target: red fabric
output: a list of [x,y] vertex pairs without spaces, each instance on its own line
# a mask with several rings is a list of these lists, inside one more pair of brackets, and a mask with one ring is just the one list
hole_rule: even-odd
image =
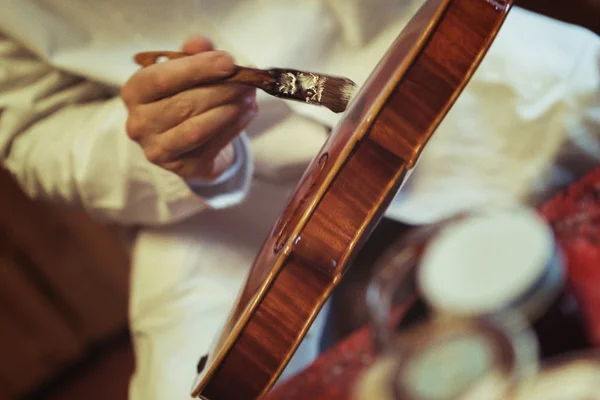
[[600,346],[600,168],[598,168],[544,204],[540,209],[541,214],[547,219],[553,228],[567,263],[569,281],[579,301],[587,320],[591,337],[596,346]]
[[[590,333],[595,344],[600,348],[600,167],[551,199],[539,208],[540,213],[548,220],[556,234],[558,242],[566,259],[569,281],[587,318]],[[356,380],[360,374],[374,359],[375,353],[370,329],[366,327],[359,330],[345,340],[323,354],[310,366],[304,371],[278,386],[265,398],[268,400],[319,399],[350,399]]]

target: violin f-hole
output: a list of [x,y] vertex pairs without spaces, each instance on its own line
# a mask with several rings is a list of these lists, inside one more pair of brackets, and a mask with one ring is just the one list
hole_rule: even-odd
[[316,173],[311,171],[307,176],[312,176],[312,179],[303,186],[307,187],[306,191],[299,199],[295,207],[292,203],[288,209],[292,213],[284,212],[280,218],[274,230],[274,234],[277,238],[273,248],[274,254],[279,253],[285,246],[292,232],[293,228],[308,204],[312,201],[321,182],[329,156],[327,152],[319,157],[315,164]]

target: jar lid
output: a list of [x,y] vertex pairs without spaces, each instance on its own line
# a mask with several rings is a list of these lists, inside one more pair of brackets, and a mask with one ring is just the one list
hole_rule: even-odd
[[433,238],[425,251],[417,272],[417,282],[425,301],[438,311],[464,315],[480,315],[494,312],[516,306],[530,290],[543,281],[545,286],[554,285],[553,293],[558,292],[562,283],[562,273],[553,275],[553,279],[549,283],[546,276],[550,266],[555,264],[556,252],[553,234],[548,225],[535,211],[527,208],[512,208],[493,212],[470,215],[446,226]]
[[485,398],[489,400],[501,399],[513,382],[513,378],[517,373],[519,360],[513,337],[504,330],[495,325],[483,320],[440,320],[412,329],[398,337],[394,353],[398,362],[393,378],[396,398],[406,400],[447,400],[461,398]]

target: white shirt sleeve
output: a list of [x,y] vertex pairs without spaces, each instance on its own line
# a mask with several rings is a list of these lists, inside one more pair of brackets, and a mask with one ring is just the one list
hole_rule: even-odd
[[244,138],[237,140],[236,157],[245,165],[236,167],[238,171],[208,188],[193,189],[179,176],[150,163],[139,146],[128,138],[125,132],[126,108],[114,90],[53,68],[6,37],[0,37],[0,159],[16,178],[27,194],[33,197],[83,208],[96,217],[126,224],[163,224],[183,219],[208,207],[215,208],[229,207],[241,201],[247,192],[252,169],[247,143]]

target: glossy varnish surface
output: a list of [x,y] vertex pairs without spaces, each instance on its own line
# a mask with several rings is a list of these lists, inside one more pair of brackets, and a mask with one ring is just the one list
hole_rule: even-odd
[[258,398],[270,388],[287,363],[323,304],[362,244],[366,240],[401,185],[408,169],[414,166],[422,149],[476,68],[508,12],[510,1],[474,0],[429,0],[399,37],[352,103],[346,114],[303,177],[283,214],[264,244],[219,340],[210,357],[194,395],[201,395],[211,400]]

